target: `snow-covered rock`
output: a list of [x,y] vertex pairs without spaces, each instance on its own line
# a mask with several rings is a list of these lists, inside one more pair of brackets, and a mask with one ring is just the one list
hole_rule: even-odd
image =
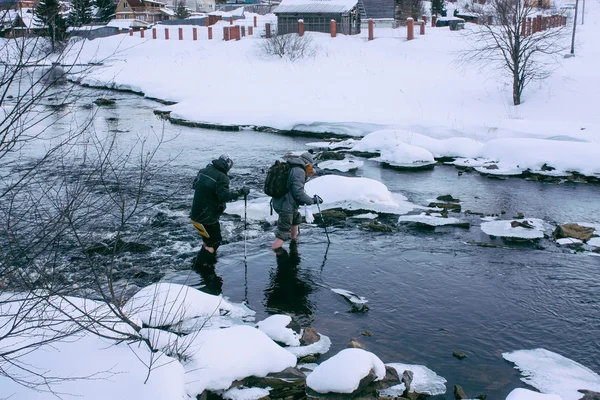
[[230,400],[257,400],[268,396],[270,392],[270,388],[239,388],[235,387],[225,391],[222,395],[223,399]]
[[506,399],[507,400],[564,400],[560,396],[552,394],[544,394],[526,389],[522,388],[517,388],[510,392]]
[[300,338],[298,334],[288,327],[292,320],[291,316],[285,315],[272,315],[262,321],[260,321],[256,324],[258,329],[263,332],[273,340],[287,345],[288,346],[300,346]]
[[324,354],[328,352],[330,348],[331,344],[331,339],[327,336],[321,333],[319,333],[320,339],[315,343],[308,345],[304,346],[288,347],[285,349],[294,354],[297,358],[301,358],[310,355]]
[[368,300],[364,297],[363,297],[345,289],[335,288],[331,288],[331,290],[335,293],[340,295],[350,302],[355,305],[364,305],[368,303]]
[[556,242],[557,244],[565,246],[566,245],[580,245],[584,243],[579,239],[571,238],[560,238],[562,239],[557,239]]
[[358,389],[361,380],[369,375],[370,371],[374,370],[378,380],[383,379],[386,373],[385,366],[381,360],[373,353],[361,349],[349,348],[341,351],[336,355],[320,364],[307,378],[306,384],[311,389],[319,393],[351,393]]
[[[401,214],[407,213],[418,206],[408,202],[406,198],[400,194],[392,194],[383,183],[372,179],[359,177],[347,177],[331,175],[325,175],[309,181],[305,186],[306,192],[311,196],[318,194],[325,202],[321,205],[321,209],[337,208],[351,209],[362,209],[371,210],[377,212],[385,212]],[[316,206],[313,206],[314,213]]]
[[425,150],[434,157],[478,157],[482,144],[476,140],[460,137],[455,137],[444,139],[438,139],[414,132],[403,130],[380,130],[368,134],[351,149],[355,151],[374,152],[381,152],[403,144],[421,148]]
[[413,372],[413,379],[411,385],[411,391],[428,395],[440,395],[446,393],[446,379],[438,375],[430,369],[422,365],[407,364],[399,363],[390,363],[385,365],[393,367],[401,377],[404,371],[409,370]]
[[336,170],[342,172],[347,172],[355,170],[362,167],[364,164],[364,162],[359,160],[346,159],[342,160],[331,160],[320,162],[318,163],[318,167],[325,170]]
[[485,222],[480,225],[483,232],[491,236],[512,238],[529,239],[539,239],[544,237],[545,225],[543,220],[532,218],[524,220],[517,220],[520,222],[526,222],[534,228],[527,228],[520,226],[512,227],[513,220],[502,220]]
[[157,327],[176,324],[184,320],[202,316],[207,317],[220,314],[232,310],[232,305],[220,296],[214,296],[184,285],[169,283],[158,283],[147,286],[135,294],[124,306],[124,310],[128,315],[138,318],[148,326]]
[[373,160],[387,164],[391,166],[407,168],[420,168],[430,166],[436,164],[433,155],[427,150],[423,148],[403,143],[397,143],[399,144],[382,149],[379,157],[373,158]]
[[528,350],[521,350],[503,353],[503,358],[515,364],[515,368],[520,370],[523,376],[521,380],[543,393],[559,395],[562,400],[579,400],[583,395],[577,391],[583,389],[600,392],[600,375],[580,364],[561,355],[542,348]]
[[459,224],[460,220],[456,218],[452,217],[444,218],[439,215],[441,214],[433,215],[429,215],[422,213],[418,215],[404,215],[399,217],[398,222],[401,223],[419,223],[431,226],[437,226],[452,225]]
[[213,390],[224,390],[229,388],[234,380],[242,379],[249,376],[263,377],[270,373],[277,372],[296,365],[296,357],[291,353],[278,345],[263,332],[250,326],[234,326],[234,327],[217,330],[200,330],[190,342],[187,351],[191,359],[184,365],[186,372],[186,386],[188,394],[195,396],[201,393],[206,389]]
[[348,139],[341,141],[331,141],[313,142],[305,144],[311,148],[331,150],[342,149],[349,149],[353,147],[359,141],[355,139]]

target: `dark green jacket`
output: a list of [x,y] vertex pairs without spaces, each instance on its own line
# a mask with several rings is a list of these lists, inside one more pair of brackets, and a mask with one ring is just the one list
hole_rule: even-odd
[[241,194],[237,191],[231,191],[229,187],[230,183],[229,177],[227,176],[228,166],[223,160],[217,159],[199,171],[193,183],[193,187],[195,190],[190,218],[195,221],[204,224],[211,224],[218,223],[220,217],[226,209],[226,202],[236,200]]

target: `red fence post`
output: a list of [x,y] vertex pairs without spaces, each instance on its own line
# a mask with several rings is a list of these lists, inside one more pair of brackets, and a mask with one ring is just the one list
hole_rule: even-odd
[[337,29],[336,20],[334,19],[332,19],[330,23],[330,27],[331,37],[334,38],[335,38],[337,33]]
[[257,16],[254,16],[253,21],[253,27],[256,28],[257,26]]
[[207,15],[205,18],[205,26],[208,27],[211,25],[210,22],[210,17]]
[[228,26],[224,26],[226,27],[223,27],[223,40],[228,41],[230,40],[230,30]]
[[143,38],[144,38],[144,28],[140,28],[140,37]]
[[425,35],[425,32],[426,20],[422,20],[420,24],[420,29],[419,34],[421,35]]
[[408,19],[407,17],[407,40],[409,40],[409,41],[414,39],[414,22],[413,18],[409,17]]
[[370,41],[374,39],[374,21],[371,19],[369,19],[368,22],[368,40]]
[[129,36],[133,36],[133,29],[131,28],[129,28]]
[[169,29],[167,28],[165,28],[165,40],[169,40]]
[[208,28],[208,40],[212,40],[213,38],[213,33],[212,26],[211,26],[209,27]]
[[434,15],[432,16],[431,27],[435,27],[436,25],[437,19],[437,15]]
[[235,32],[235,40],[241,40],[241,29],[239,25],[233,28]]
[[538,15],[537,18],[537,27],[536,32],[538,32],[542,31],[542,15]]
[[248,29],[248,35],[251,36],[253,35],[253,26],[249,26]]
[[196,41],[197,39],[197,27],[193,27],[193,40]]
[[178,28],[179,40],[183,40],[183,31],[182,27],[180,27]]
[[526,28],[527,24],[527,20],[526,17],[523,17],[521,23],[521,31],[520,35],[522,36],[526,36],[527,34]]
[[241,27],[241,36],[244,37],[246,36],[246,28],[243,24]]
[[426,15],[422,15],[421,19],[423,20],[426,25],[427,22],[427,17]]
[[266,23],[265,26],[265,32],[266,38],[271,38],[271,28],[270,23]]
[[526,23],[526,35],[531,35],[532,33],[532,18],[530,17],[528,17]]
[[152,33],[153,39],[157,39],[157,35],[156,28],[152,28]]
[[298,22],[298,33],[301,38],[304,34],[305,30],[304,25],[304,21],[301,19],[299,19]]
[[233,16],[231,16],[229,22],[230,20],[230,25],[233,25],[234,19],[233,21]]

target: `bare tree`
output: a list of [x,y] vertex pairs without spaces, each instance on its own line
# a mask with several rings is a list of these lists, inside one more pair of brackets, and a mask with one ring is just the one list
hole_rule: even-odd
[[280,58],[286,58],[293,62],[299,59],[307,58],[311,58],[315,56],[318,50],[309,36],[300,36],[295,33],[284,34],[282,35],[275,33],[269,38],[267,38],[258,42],[259,49],[265,54],[271,56],[277,56]]
[[533,5],[538,3],[530,0],[491,0],[484,5],[474,4],[469,11],[477,14],[478,25],[466,33],[470,44],[465,52],[461,56],[463,61],[477,64],[485,68],[491,67],[501,70],[503,74],[509,74],[512,82],[512,98],[514,106],[521,104],[523,91],[527,85],[533,81],[545,79],[552,71],[552,66],[558,60],[554,57],[566,49],[566,32],[561,15],[539,15],[542,11]]

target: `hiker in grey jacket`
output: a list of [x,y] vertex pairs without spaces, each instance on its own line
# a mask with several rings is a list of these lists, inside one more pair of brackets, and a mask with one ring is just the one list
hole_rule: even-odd
[[310,205],[323,202],[319,196],[310,197],[305,191],[304,187],[307,177],[312,175],[313,170],[312,166],[313,160],[311,153],[304,153],[299,157],[295,157],[289,160],[290,168],[288,180],[288,191],[285,196],[278,198],[272,198],[273,209],[279,214],[277,225],[276,238],[272,246],[273,250],[278,256],[286,251],[282,249],[284,241],[291,239],[294,246],[298,233],[298,227],[301,221],[301,215],[298,209],[300,205]]

